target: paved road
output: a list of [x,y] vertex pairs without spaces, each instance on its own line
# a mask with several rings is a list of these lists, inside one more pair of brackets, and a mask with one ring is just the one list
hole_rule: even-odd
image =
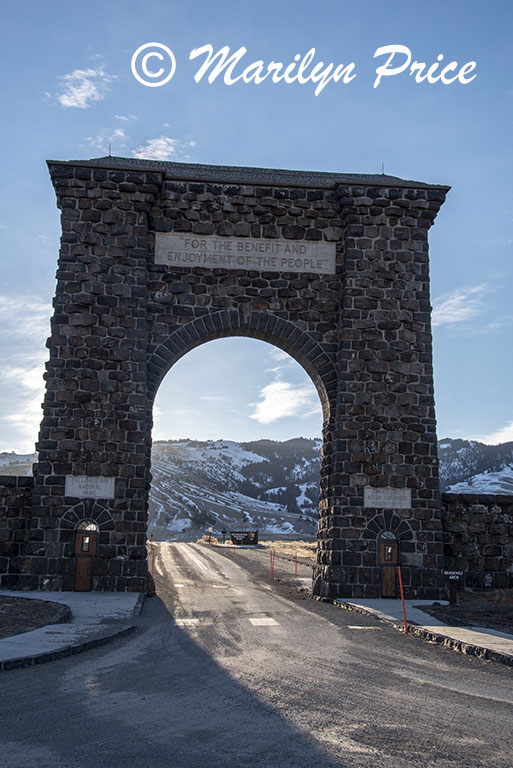
[[38,667],[9,671],[0,676],[0,762],[4,768],[85,768],[90,766],[188,768],[252,767],[257,768],[328,768],[339,766],[389,768],[478,768],[512,768],[513,674],[507,667],[459,655],[403,635],[369,618],[295,596],[286,587],[259,580],[266,570],[251,566],[250,555],[225,555],[198,545],[160,544],[156,560],[157,598],[146,601],[138,633],[106,647]]

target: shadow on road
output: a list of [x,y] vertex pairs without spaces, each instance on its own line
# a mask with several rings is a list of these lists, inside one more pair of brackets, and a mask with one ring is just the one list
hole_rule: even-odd
[[[104,649],[34,668],[11,672],[2,696],[3,713],[0,728],[3,768],[36,765],[40,768],[72,768],[109,767],[217,768],[251,766],[255,768],[341,768],[345,763],[334,762],[314,741],[288,721],[286,714],[252,692],[220,666],[184,629],[176,625],[169,610],[159,597],[146,601],[139,633]],[[234,654],[236,650],[229,643],[215,653]],[[253,671],[250,667],[242,673],[250,679]]]

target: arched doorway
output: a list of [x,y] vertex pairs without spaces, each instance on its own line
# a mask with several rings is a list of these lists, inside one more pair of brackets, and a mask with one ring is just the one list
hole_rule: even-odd
[[399,542],[397,536],[393,531],[385,530],[378,535],[378,564],[380,568],[380,597],[387,598],[397,598],[397,586],[396,571],[399,564]]
[[86,519],[79,522],[76,528],[74,536],[74,552],[75,562],[74,591],[90,591],[92,587],[94,558],[97,554],[99,527],[95,521]]

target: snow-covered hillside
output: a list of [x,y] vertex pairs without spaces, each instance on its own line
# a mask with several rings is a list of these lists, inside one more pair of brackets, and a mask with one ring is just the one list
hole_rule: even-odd
[[150,494],[150,530],[158,537],[168,536],[180,540],[194,538],[211,527],[214,531],[258,528],[260,534],[314,533],[316,525],[320,450],[320,441],[300,439],[283,443],[265,441],[243,444],[224,440],[202,442],[187,440],[154,443],[152,454],[152,484]]
[[[243,443],[222,440],[210,441],[178,440],[155,442],[152,452],[152,481],[150,493],[150,516],[149,529],[155,537],[182,540],[195,539],[212,527],[214,531],[258,528],[261,534],[314,534],[317,526],[318,495],[321,441],[298,438],[284,442],[265,440]],[[439,441],[440,477],[442,491],[469,493],[513,494],[513,442],[492,446],[474,441],[446,439]],[[20,456],[13,453],[0,453],[0,474],[30,475],[37,454]]]
[[475,441],[447,439],[439,440],[438,447],[438,452],[440,464],[440,482],[441,490],[456,493],[512,493],[513,442],[492,446]]
[[37,453],[26,454],[24,455],[11,452],[2,452],[0,455],[0,475],[14,475],[19,476],[28,475],[28,476],[32,475],[33,465],[37,460]]

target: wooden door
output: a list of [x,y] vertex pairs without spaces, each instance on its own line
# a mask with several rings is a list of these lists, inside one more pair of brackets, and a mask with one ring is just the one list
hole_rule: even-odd
[[92,576],[93,558],[96,553],[97,541],[97,532],[84,530],[75,532],[75,542],[74,546],[75,562],[75,574],[74,591],[90,591],[92,584]]
[[397,541],[385,540],[379,541],[379,562],[381,566],[381,597],[388,598],[397,598],[396,587],[396,567],[398,563],[398,546]]

